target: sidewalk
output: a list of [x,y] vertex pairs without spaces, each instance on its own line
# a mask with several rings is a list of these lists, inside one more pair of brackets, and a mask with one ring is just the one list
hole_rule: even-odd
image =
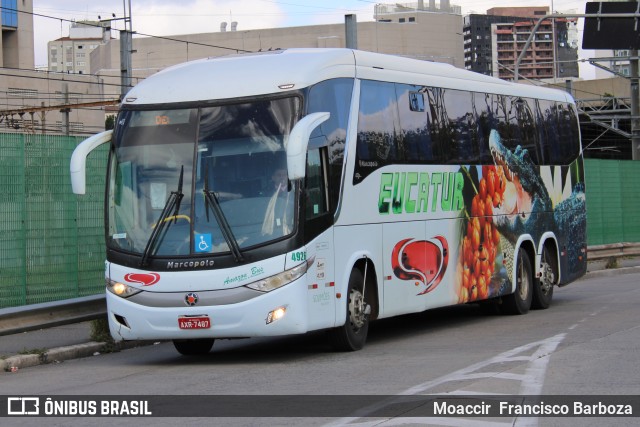
[[[0,375],[4,375],[4,372],[19,372],[20,369],[45,363],[54,363],[76,358],[92,356],[101,353],[104,349],[105,343],[91,341],[91,321],[8,335],[0,336]],[[612,269],[606,269],[606,261],[597,261],[589,262],[586,278],[598,277],[640,272],[640,257],[622,259],[618,260],[618,268]],[[129,348],[143,343],[132,342],[123,347]]]

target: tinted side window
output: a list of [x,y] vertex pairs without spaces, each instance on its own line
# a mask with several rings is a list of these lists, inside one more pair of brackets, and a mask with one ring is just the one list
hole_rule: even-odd
[[305,219],[312,219],[327,212],[326,199],[326,189],[324,183],[323,161],[320,149],[308,150],[307,160],[306,175],[305,185],[306,184],[306,205]]
[[399,129],[398,108],[394,83],[362,80],[361,84],[360,107],[358,121],[356,162],[353,183],[357,184],[376,169],[386,165],[396,163],[399,159],[396,137]]
[[499,100],[497,104],[498,108],[496,114],[498,121],[498,132],[500,136],[501,142],[506,148],[513,152],[519,147],[527,149],[528,154],[533,162],[537,162],[537,158],[535,140],[534,117],[528,102],[521,98],[506,96],[496,96]]
[[574,110],[569,104],[561,103],[557,103],[558,115],[559,147],[558,154],[557,163],[566,165],[570,163],[577,157],[579,149],[579,132],[577,120]]
[[342,172],[347,129],[353,86],[353,79],[343,78],[324,81],[313,86],[309,91],[307,99],[307,114],[318,112],[330,112],[330,118],[315,129],[311,136],[309,150],[319,147],[326,146],[328,151],[328,179],[331,210],[335,210],[338,202]]
[[556,104],[552,101],[542,100],[537,100],[538,107],[536,111],[536,119],[538,124],[539,146],[540,164],[553,164],[555,160],[559,158],[559,132]]
[[399,136],[403,150],[402,157],[405,163],[434,163],[434,157],[430,131],[430,123],[429,114],[426,110],[426,103],[424,94],[425,88],[418,86],[400,84],[396,84],[396,90],[398,101],[400,131]]
[[434,156],[442,163],[446,163],[450,156],[451,142],[453,138],[449,123],[449,118],[445,103],[445,96],[446,90],[441,88],[429,88],[427,92],[431,122],[430,130],[433,147]]
[[519,131],[520,145],[523,148],[527,149],[533,161],[537,163],[537,154],[536,145],[537,137],[535,115],[534,116],[535,106],[535,101],[523,98],[519,98],[515,100],[515,102],[517,127]]
[[449,152],[449,159],[444,163],[457,164],[473,164],[478,163],[479,156],[477,144],[477,135],[476,118],[473,112],[473,93],[455,90],[446,90],[444,98],[445,107],[448,118],[446,125],[449,128],[445,131],[451,137]]
[[474,93],[474,110],[476,119],[477,133],[477,140],[479,159],[479,164],[487,164],[493,162],[489,147],[489,140],[491,129],[497,129],[497,121],[494,112],[496,95],[481,93]]

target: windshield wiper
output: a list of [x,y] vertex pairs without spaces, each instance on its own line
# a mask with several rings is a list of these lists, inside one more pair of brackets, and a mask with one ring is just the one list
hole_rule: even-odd
[[208,208],[210,207],[219,226],[226,242],[236,262],[243,262],[244,259],[237,241],[225,216],[221,208],[215,192],[209,190],[208,183],[208,167],[205,167],[205,175],[203,192],[205,197],[207,220],[208,220]]
[[148,262],[148,258],[155,252],[157,242],[172,211],[173,211],[173,221],[176,223],[181,201],[184,195],[182,191],[183,185],[184,166],[182,166],[179,178],[178,187],[177,191],[172,191],[167,200],[159,217],[155,227],[153,229],[145,248],[140,262],[140,266],[146,266]]

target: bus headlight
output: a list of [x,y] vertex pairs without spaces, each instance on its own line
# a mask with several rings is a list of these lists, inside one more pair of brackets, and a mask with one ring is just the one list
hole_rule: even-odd
[[127,298],[136,294],[142,292],[141,290],[127,285],[123,283],[114,281],[107,279],[106,282],[106,289],[110,292],[118,296],[123,298]]
[[308,270],[309,266],[313,264],[313,258],[293,268],[273,276],[248,284],[244,286],[252,289],[264,292],[268,292],[277,289],[294,281],[302,276]]

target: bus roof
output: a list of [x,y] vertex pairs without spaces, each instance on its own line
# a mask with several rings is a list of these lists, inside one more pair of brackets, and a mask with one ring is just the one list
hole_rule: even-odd
[[172,66],[149,77],[130,90],[123,101],[123,105],[164,104],[218,100],[263,95],[300,89],[331,78],[359,78],[503,94],[560,101],[572,101],[571,97],[562,91],[508,82],[496,78],[457,68],[451,65],[350,49],[309,49],[290,49],[203,59]]

